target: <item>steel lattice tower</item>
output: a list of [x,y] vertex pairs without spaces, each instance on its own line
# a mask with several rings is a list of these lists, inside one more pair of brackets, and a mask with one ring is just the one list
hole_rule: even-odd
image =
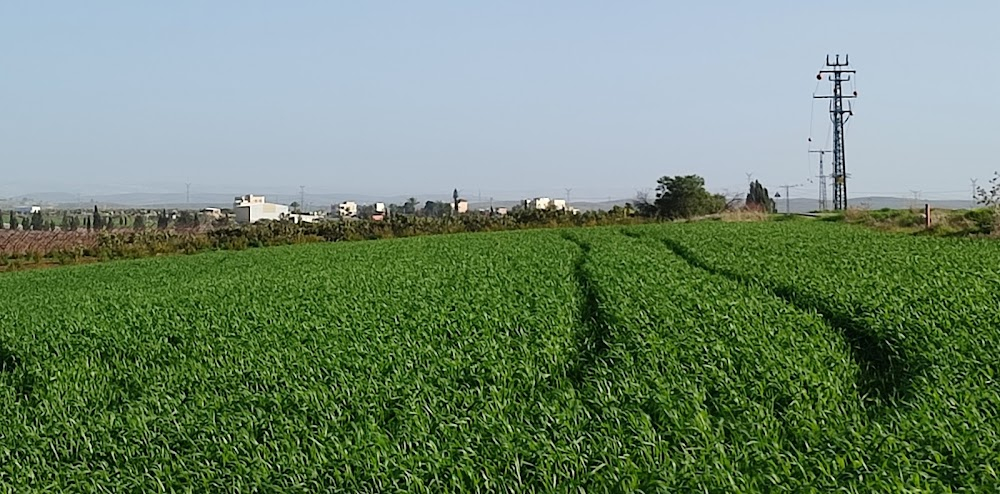
[[809,150],[810,153],[819,153],[819,190],[818,203],[820,211],[827,211],[827,181],[826,183],[827,176],[824,172],[824,165],[823,158],[825,154],[832,151],[825,150]]
[[847,95],[843,94],[842,83],[850,81],[855,70],[848,69],[849,58],[846,54],[843,62],[841,62],[838,53],[832,63],[828,54],[826,58],[826,67],[817,74],[817,79],[822,80],[824,74],[828,74],[828,80],[833,83],[833,95],[813,96],[818,99],[831,99],[830,110],[831,120],[833,124],[833,171],[832,175],[834,188],[834,210],[843,210],[847,208],[847,178],[844,139],[844,125],[853,114],[849,102],[845,110],[844,99],[850,100],[857,97],[857,92]]

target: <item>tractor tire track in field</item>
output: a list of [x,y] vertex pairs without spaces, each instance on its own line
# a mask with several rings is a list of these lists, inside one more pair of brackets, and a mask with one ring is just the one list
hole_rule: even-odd
[[581,253],[574,262],[574,268],[573,272],[581,298],[579,311],[581,329],[576,338],[576,358],[567,375],[578,389],[583,383],[587,374],[608,351],[611,334],[611,327],[607,320],[607,317],[601,309],[595,285],[585,267],[591,251],[591,245],[567,233],[563,233],[563,238],[575,244],[581,249]]
[[762,290],[784,301],[798,310],[805,312],[813,312],[821,316],[827,325],[842,334],[850,349],[852,358],[860,369],[860,374],[856,385],[863,404],[867,407],[880,407],[905,398],[913,375],[913,367],[901,345],[892,338],[885,338],[874,334],[862,321],[813,297],[807,296],[791,286],[761,282],[748,275],[712,266],[702,260],[688,248],[673,239],[654,237],[645,237],[635,232],[621,230],[626,236],[659,240],[671,251],[691,266],[725,278],[756,290]]

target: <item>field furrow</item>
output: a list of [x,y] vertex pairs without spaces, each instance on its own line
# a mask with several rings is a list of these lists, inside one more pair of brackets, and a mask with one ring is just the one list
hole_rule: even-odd
[[885,484],[933,491],[993,489],[999,487],[997,475],[1000,459],[995,453],[1000,445],[1000,397],[995,388],[995,377],[1000,371],[996,350],[1000,344],[1000,271],[1000,247],[995,242],[891,235],[819,222],[790,222],[751,224],[701,224],[630,228],[631,234],[655,237],[664,243],[669,253],[680,253],[693,264],[770,291],[803,308],[823,315],[831,324],[842,329],[858,364],[867,375],[858,389],[879,405],[871,424],[877,447],[863,447],[868,471],[886,477]]
[[781,301],[722,277],[693,267],[679,257],[669,254],[658,241],[630,238],[615,230],[592,230],[567,233],[577,244],[587,246],[583,271],[593,288],[606,330],[606,348],[587,381],[588,408],[598,414],[589,427],[591,459],[601,471],[590,478],[593,487],[616,485],[616,490],[719,491],[732,490],[797,491],[808,487],[850,485],[856,473],[853,443],[866,434],[861,403],[852,387],[857,374],[846,346],[819,317],[801,312]]

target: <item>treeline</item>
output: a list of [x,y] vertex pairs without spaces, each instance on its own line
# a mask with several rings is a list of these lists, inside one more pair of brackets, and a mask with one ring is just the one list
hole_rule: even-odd
[[639,193],[634,202],[626,205],[639,216],[666,219],[687,219],[716,214],[729,210],[739,210],[772,213],[776,212],[775,203],[768,191],[759,181],[749,182],[749,190],[743,201],[736,197],[728,198],[721,194],[713,194],[706,189],[704,179],[697,175],[662,176],[657,182],[654,199],[650,199],[646,193]]
[[[655,201],[640,195],[634,202],[606,211],[573,212],[549,209],[545,210],[517,208],[508,214],[499,214],[495,211],[456,214],[458,199],[455,191],[455,204],[429,201],[419,208],[417,200],[412,198],[401,205],[390,205],[391,214],[382,221],[351,219],[296,224],[292,219],[281,221],[265,221],[239,227],[222,221],[203,224],[196,213],[187,211],[172,214],[162,211],[156,214],[155,225],[147,224],[146,215],[137,215],[129,228],[123,228],[127,223],[123,218],[103,215],[97,208],[81,222],[68,215],[60,229],[70,231],[82,229],[98,233],[97,241],[89,245],[32,254],[36,258],[50,258],[64,264],[85,260],[107,260],[215,250],[231,250],[313,242],[370,240],[428,235],[525,229],[611,225],[697,217],[721,212],[731,206],[724,196],[708,192],[700,176],[661,177],[657,184]],[[773,211],[773,203],[760,183],[753,183],[745,204],[761,203],[761,209]],[[26,229],[31,229],[37,222],[33,216]]]
[[[93,245],[54,249],[50,252],[33,253],[27,261],[43,262],[47,259],[60,264],[70,264],[87,261],[137,258],[173,254],[186,254],[215,250],[240,250],[250,248],[315,242],[334,242],[385,239],[427,235],[578,226],[593,226],[636,223],[649,220],[638,216],[632,208],[616,207],[609,211],[593,211],[576,214],[562,211],[542,210],[524,210],[506,215],[492,215],[470,214],[436,218],[411,215],[397,215],[383,221],[353,220],[296,224],[292,221],[264,221],[249,225],[224,227],[203,231],[188,229],[122,229],[97,231],[97,241]],[[11,265],[18,259],[0,258],[0,263]]]
[[[6,228],[12,230],[37,231],[97,231],[130,228],[138,230],[155,227],[159,229],[176,228],[198,228],[204,220],[194,211],[184,211],[169,213],[164,209],[155,213],[155,217],[145,214],[106,214],[94,206],[92,213],[86,214],[73,213],[69,211],[62,211],[61,220],[57,223],[55,219],[50,217],[46,219],[42,212],[36,211],[20,217],[12,210],[8,212]],[[5,226],[0,222],[0,229]],[[0,210],[0,218],[4,217]],[[224,220],[221,224],[228,223]]]

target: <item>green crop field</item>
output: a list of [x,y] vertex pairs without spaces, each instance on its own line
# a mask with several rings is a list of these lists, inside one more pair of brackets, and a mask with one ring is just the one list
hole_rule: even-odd
[[0,492],[177,492],[569,492],[902,492],[995,491],[1000,489],[1000,245],[989,241],[887,235],[839,224],[806,222],[702,223],[468,234],[352,243],[317,244],[120,262],[3,274],[0,281]]

